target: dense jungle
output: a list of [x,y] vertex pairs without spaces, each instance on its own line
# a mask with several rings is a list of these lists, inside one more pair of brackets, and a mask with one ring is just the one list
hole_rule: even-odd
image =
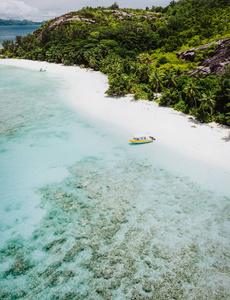
[[[142,99],[154,100],[160,92],[161,96],[156,101],[163,106],[167,106],[191,115],[203,122],[216,122],[230,126],[230,0],[181,0],[179,1],[171,1],[168,7],[148,7],[144,9],[119,8],[119,4],[115,3],[108,7],[85,7],[78,11],[69,13],[48,21],[33,33],[23,37],[17,36],[15,42],[6,39],[0,52],[1,57],[30,59],[70,65],[78,65],[96,70],[108,75],[109,87],[106,93],[111,96],[121,96],[132,93],[135,100]],[[190,49],[192,49],[193,56],[180,55]],[[221,51],[222,57],[218,56]],[[197,70],[194,75],[193,70]]]

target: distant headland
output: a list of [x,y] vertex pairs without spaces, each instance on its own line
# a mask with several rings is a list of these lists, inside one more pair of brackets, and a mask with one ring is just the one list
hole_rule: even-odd
[[17,20],[9,19],[11,20],[0,19],[0,26],[18,25],[41,25],[45,23],[45,21],[41,22],[36,22],[28,20]]

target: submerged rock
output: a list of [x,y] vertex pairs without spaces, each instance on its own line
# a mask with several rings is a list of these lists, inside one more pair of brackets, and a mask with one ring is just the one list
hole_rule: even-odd
[[70,278],[75,276],[75,272],[70,270],[71,271],[58,271],[55,273],[54,274],[50,280],[48,281],[47,286],[53,287],[54,286],[68,281]]
[[64,300],[81,300],[86,299],[87,295],[88,297],[88,292],[86,292],[83,294],[82,294],[75,292],[68,292],[68,293],[64,295],[64,296],[59,299]]
[[0,299],[2,300],[2,299],[6,300],[10,299],[9,300],[13,299],[17,300],[15,299],[24,299],[22,298],[26,299],[26,297],[28,294],[29,293],[24,290],[21,290],[16,292],[12,292],[0,290]]
[[22,255],[18,255],[15,261],[15,262],[10,269],[4,272],[5,277],[6,276],[11,275],[16,276],[24,274],[32,267],[29,262],[24,259]]
[[44,272],[40,272],[39,271],[38,276],[43,276],[47,277],[54,273],[62,264],[62,262],[60,261],[59,261],[52,263]]
[[55,240],[51,242],[44,247],[44,250],[48,251],[49,250],[55,246],[62,244],[67,240],[64,238],[60,238],[62,239]]
[[66,254],[63,260],[63,261],[68,262],[74,261],[77,256],[79,252],[83,251],[85,247],[81,242],[77,242]]
[[[230,199],[217,198],[199,189],[186,178],[174,177],[162,169],[160,173],[154,169],[146,167],[143,162],[123,161],[108,167],[93,158],[73,166],[69,177],[56,185],[51,185],[43,190],[43,202],[48,211],[39,227],[31,238],[32,247],[24,242],[23,251],[35,259],[38,253],[39,261],[33,269],[23,257],[17,257],[22,250],[14,242],[1,252],[7,254],[4,262],[17,256],[15,263],[4,275],[24,274],[29,283],[26,297],[32,300],[35,294],[38,299],[75,299],[79,300],[92,299],[147,299],[151,300],[156,299],[214,299],[212,292],[217,290],[216,299],[225,299],[229,292],[228,275],[229,271],[228,260],[228,247],[224,248],[222,242],[214,243],[211,224],[218,227],[219,236],[227,241],[227,230],[225,225],[229,217],[226,210],[216,213],[219,204]],[[205,204],[214,205],[215,209],[203,218]],[[76,183],[89,181],[83,189],[77,189]],[[164,186],[169,187],[166,194]],[[16,279],[9,276],[6,280]],[[7,296],[6,299],[18,299],[11,297]],[[213,290],[208,286],[212,282]],[[77,209],[72,209],[77,202]],[[144,200],[147,196],[149,203]],[[181,214],[175,213],[179,209]],[[51,240],[54,235],[57,239]],[[86,197],[90,194],[91,198]]]
[[18,254],[20,249],[22,248],[22,244],[20,242],[16,241],[14,242],[10,242],[5,249],[1,249],[0,253],[1,255],[1,257],[0,261],[4,261],[8,256],[14,256]]
[[143,291],[146,291],[144,292],[148,293],[152,291],[152,283],[150,281],[146,281],[143,285],[142,287]]

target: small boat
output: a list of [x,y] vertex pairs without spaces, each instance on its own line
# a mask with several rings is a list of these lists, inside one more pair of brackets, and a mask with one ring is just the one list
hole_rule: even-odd
[[45,72],[46,70],[42,68],[40,68],[40,72]]
[[136,135],[131,139],[130,140],[131,143],[134,144],[141,144],[153,142],[155,139],[154,137],[149,135],[143,134],[140,134]]

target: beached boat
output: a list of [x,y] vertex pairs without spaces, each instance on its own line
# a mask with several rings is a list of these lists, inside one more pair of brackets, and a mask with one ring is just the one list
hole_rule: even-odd
[[130,140],[131,143],[136,144],[141,144],[153,142],[155,139],[154,137],[146,134],[139,134],[137,135],[136,135],[131,139]]

